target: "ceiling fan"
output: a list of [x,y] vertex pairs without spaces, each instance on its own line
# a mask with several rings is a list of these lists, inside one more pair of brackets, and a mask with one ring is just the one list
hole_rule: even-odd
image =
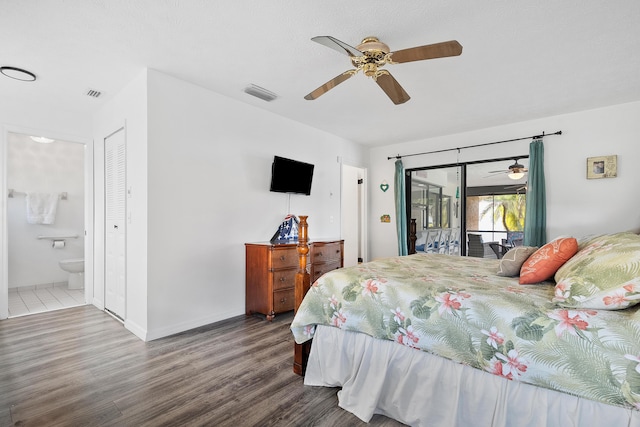
[[513,185],[505,187],[506,188],[510,189],[514,189],[516,190],[516,194],[520,194],[521,190],[524,194],[525,193],[528,191],[528,182],[526,182],[523,184]]
[[331,36],[318,36],[311,39],[311,40],[336,50],[349,56],[355,69],[348,70],[327,82],[304,97],[308,100],[314,100],[339,84],[361,71],[365,76],[370,77],[375,81],[391,100],[396,105],[404,103],[411,98],[398,82],[386,69],[381,68],[387,64],[395,64],[460,55],[463,47],[455,40],[405,49],[391,52],[389,46],[382,42],[376,37],[366,37],[358,46],[353,47]]
[[510,165],[507,170],[490,171],[487,173],[507,173],[509,178],[516,180],[521,179],[528,170],[525,166],[517,162],[520,159],[514,159],[514,164]]

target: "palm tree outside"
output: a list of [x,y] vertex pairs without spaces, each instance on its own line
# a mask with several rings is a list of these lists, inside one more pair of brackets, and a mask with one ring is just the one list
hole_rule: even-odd
[[480,219],[490,219],[493,224],[493,231],[524,231],[526,203],[526,194],[508,194],[504,195],[478,196],[479,202],[482,207],[480,214]]

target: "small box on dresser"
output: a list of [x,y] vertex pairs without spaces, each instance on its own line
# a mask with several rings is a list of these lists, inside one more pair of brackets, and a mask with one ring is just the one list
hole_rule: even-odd
[[[293,310],[295,297],[295,278],[298,268],[298,262],[297,243],[282,243],[259,242],[245,244],[246,252],[246,315],[257,313],[264,314],[268,320],[272,320],[277,314]],[[343,240],[323,240],[309,243],[310,250],[308,268],[312,282],[326,272],[343,267]]]

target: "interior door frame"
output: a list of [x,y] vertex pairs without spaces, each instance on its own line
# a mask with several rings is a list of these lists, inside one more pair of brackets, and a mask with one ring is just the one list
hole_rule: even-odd
[[341,166],[341,213],[340,229],[341,239],[344,234],[344,214],[343,210],[345,204],[343,200],[345,186],[354,184],[346,182],[344,167],[348,167],[358,169],[361,175],[362,183],[357,185],[362,185],[358,192],[359,200],[359,204],[361,209],[359,214],[360,240],[358,244],[360,247],[360,253],[362,262],[367,262],[369,257],[368,252],[368,224],[367,220],[368,216],[367,201],[368,188],[367,183],[367,168],[364,167],[343,162]]
[[8,318],[8,228],[6,196],[8,191],[7,184],[7,157],[8,137],[9,133],[14,133],[28,135],[45,135],[50,138],[63,141],[83,144],[85,148],[84,161],[84,247],[85,270],[84,274],[85,284],[85,303],[89,304],[93,300],[94,288],[94,235],[95,231],[93,218],[94,208],[94,172],[93,159],[94,153],[93,140],[52,130],[30,128],[8,125],[4,124],[0,129],[0,172],[0,188],[2,192],[2,201],[0,205],[0,221],[1,225],[0,242],[0,264],[2,273],[0,277],[0,320]]

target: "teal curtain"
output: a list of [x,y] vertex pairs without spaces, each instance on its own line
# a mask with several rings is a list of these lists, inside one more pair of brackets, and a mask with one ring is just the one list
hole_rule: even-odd
[[524,240],[523,244],[527,246],[543,246],[546,242],[546,196],[544,170],[544,147],[542,139],[531,141],[529,151],[529,170],[524,233]]
[[398,239],[398,254],[401,256],[408,254],[407,233],[406,203],[405,184],[405,174],[402,161],[399,158],[395,163],[395,178],[394,185],[396,220]]

